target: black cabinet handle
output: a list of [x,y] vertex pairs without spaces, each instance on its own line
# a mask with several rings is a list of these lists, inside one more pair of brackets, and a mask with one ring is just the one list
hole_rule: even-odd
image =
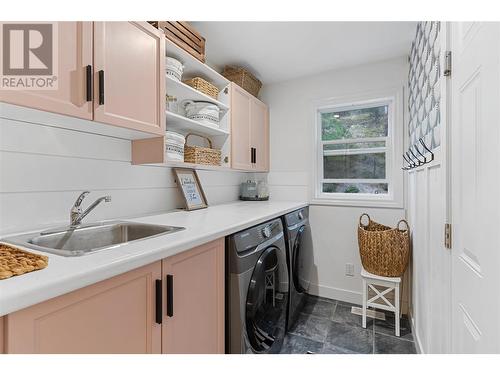
[[167,275],[166,279],[167,295],[167,316],[172,317],[173,317],[173,275]]
[[254,164],[256,164],[257,163],[256,158],[256,148],[254,148]]
[[92,67],[91,65],[87,65],[86,68],[86,100],[87,102],[91,102],[92,100]]
[[163,316],[162,309],[162,281],[161,279],[159,280],[155,280],[155,294],[156,304],[155,309],[156,307],[155,316],[155,320],[157,324],[162,324],[162,314]]
[[256,149],[252,147],[251,150],[251,162],[252,164],[255,163],[255,157],[256,157],[255,153]]
[[103,70],[99,70],[98,74],[99,84],[99,105],[104,105],[104,72]]

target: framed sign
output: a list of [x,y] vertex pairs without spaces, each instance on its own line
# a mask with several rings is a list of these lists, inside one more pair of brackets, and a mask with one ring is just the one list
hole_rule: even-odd
[[174,168],[174,172],[176,176],[177,181],[177,185],[180,189],[185,201],[187,211],[205,208],[208,206],[207,201],[199,180],[196,170],[192,169]]

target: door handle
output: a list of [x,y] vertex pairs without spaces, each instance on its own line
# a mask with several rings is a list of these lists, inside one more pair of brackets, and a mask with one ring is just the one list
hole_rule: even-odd
[[91,102],[92,100],[92,67],[91,65],[87,65],[86,68],[86,100],[87,102]]
[[166,278],[167,296],[167,316],[172,317],[173,317],[173,275],[168,274]]
[[254,148],[254,164],[256,164],[257,163],[256,158],[256,148]]
[[104,105],[104,72],[103,70],[99,70],[98,74],[99,84],[99,105]]
[[255,154],[256,149],[252,147],[251,150],[251,162],[253,165],[256,161],[255,162],[256,156],[256,152]]
[[157,324],[162,324],[162,281],[160,278],[159,280],[155,280],[155,295],[156,303],[155,310],[156,308],[155,315],[155,320]]

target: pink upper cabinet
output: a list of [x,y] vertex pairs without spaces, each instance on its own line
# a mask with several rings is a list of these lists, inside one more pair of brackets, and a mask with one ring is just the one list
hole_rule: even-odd
[[145,22],[94,22],[94,120],[105,123],[156,134],[163,135],[165,128],[165,38],[162,32]]
[[269,114],[267,105],[255,98],[252,98],[251,109],[251,145],[254,149],[254,161],[253,166],[256,171],[269,171]]
[[269,167],[269,114],[267,105],[262,102],[234,83],[231,83],[231,138],[232,160],[232,168],[251,171],[268,171]]
[[231,129],[232,169],[252,170],[252,162],[250,140],[250,116],[251,98],[249,93],[248,93],[237,85],[233,83],[231,85]]
[[57,52],[58,64],[58,70],[55,74],[57,78],[58,90],[29,90],[23,91],[1,90],[1,101],[8,103],[81,118],[91,120],[93,115],[92,108],[92,101],[87,101],[87,69],[92,69],[93,29],[92,22],[56,22],[58,33],[58,48]]

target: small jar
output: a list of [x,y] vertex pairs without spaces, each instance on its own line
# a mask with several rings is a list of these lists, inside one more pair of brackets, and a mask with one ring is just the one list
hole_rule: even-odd
[[258,198],[263,199],[268,198],[269,196],[269,192],[267,183],[264,181],[259,181],[257,186]]
[[174,96],[167,95],[166,98],[166,103],[167,111],[177,114],[178,114],[178,105],[177,98]]

